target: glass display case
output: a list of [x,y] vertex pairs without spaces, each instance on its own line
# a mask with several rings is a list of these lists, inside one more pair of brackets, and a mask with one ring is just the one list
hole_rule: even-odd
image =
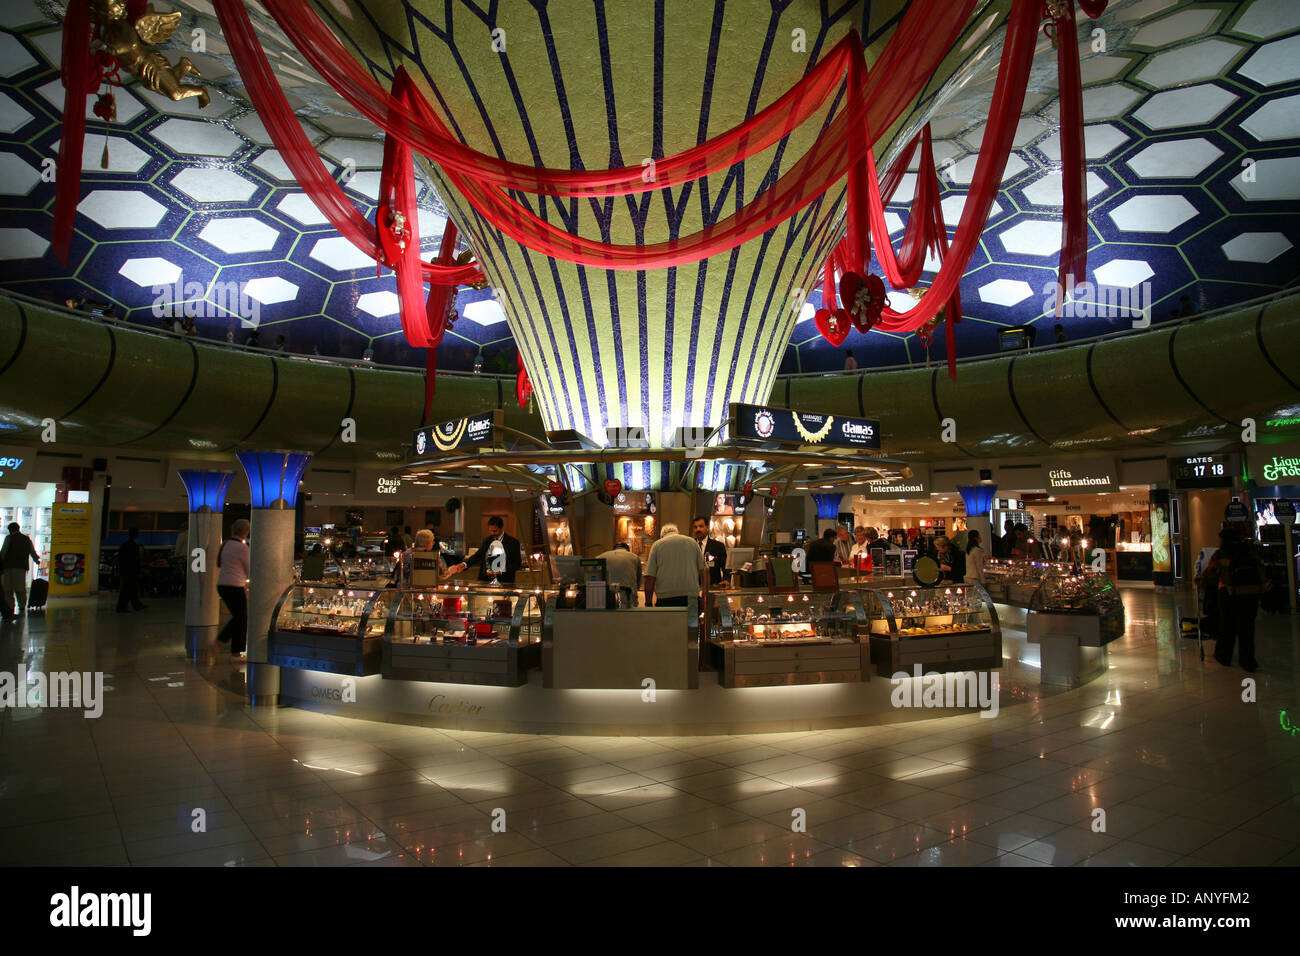
[[383,591],[319,584],[294,584],[287,588],[276,605],[268,634],[268,663],[280,666],[358,676],[380,673],[383,634],[388,610],[389,594]]
[[1029,607],[1032,612],[1031,619],[1040,615],[1062,615],[1095,619],[1097,628],[1086,627],[1079,632],[1081,646],[1102,646],[1124,635],[1126,621],[1126,612],[1118,589],[1110,577],[1099,572],[1081,572],[1071,573],[1062,571],[1045,576],[1034,594]]
[[383,643],[381,672],[385,678],[510,686],[527,684],[527,671],[541,663],[542,610],[552,590],[452,586],[428,589],[409,589],[391,592]]
[[710,591],[708,611],[708,645],[710,659],[724,688],[858,681],[869,678],[860,637],[868,625],[860,593],[850,590],[772,594],[765,590],[741,590]]
[[1021,560],[989,559],[984,566],[985,589],[994,602],[1024,608],[1028,608],[1043,579],[1050,574],[1068,570],[1069,565],[1056,565],[1046,562]]
[[978,585],[953,585],[925,588],[876,589],[863,592],[864,610],[869,622],[869,659],[885,677],[901,671],[909,672],[919,663],[923,673],[996,669],[1002,666],[1002,643],[998,616],[988,592]]

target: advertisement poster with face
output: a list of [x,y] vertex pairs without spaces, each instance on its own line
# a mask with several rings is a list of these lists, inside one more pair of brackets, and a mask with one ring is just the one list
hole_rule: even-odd
[[1153,574],[1171,574],[1172,570],[1170,551],[1171,544],[1169,518],[1170,500],[1168,491],[1153,490],[1150,495],[1151,550]]

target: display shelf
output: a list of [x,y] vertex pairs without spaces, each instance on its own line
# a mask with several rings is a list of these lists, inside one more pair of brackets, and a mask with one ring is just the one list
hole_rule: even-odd
[[1082,646],[1100,647],[1123,636],[1126,624],[1126,612],[1117,587],[1107,575],[1094,572],[1057,572],[1044,578],[1029,605],[1031,625],[1035,618],[1050,615],[1088,619],[1087,623],[1075,621],[1065,627],[1068,631],[1077,632]]
[[385,678],[510,686],[526,684],[528,669],[541,665],[542,609],[554,590],[450,586],[430,589],[408,589],[392,593],[383,642],[381,672]]
[[976,585],[946,585],[931,588],[879,589],[863,592],[866,616],[869,621],[870,660],[881,675],[890,676],[900,671],[908,672],[919,663],[924,671],[984,670],[1000,668],[1002,663],[1001,632],[997,614],[987,590]]
[[360,676],[380,673],[381,647],[388,607],[388,594],[382,591],[313,584],[293,584],[286,589],[277,603],[268,634],[268,663],[280,666]]

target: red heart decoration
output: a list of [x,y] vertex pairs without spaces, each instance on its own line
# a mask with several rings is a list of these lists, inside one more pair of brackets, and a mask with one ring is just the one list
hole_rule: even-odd
[[743,493],[745,498],[748,499],[752,497],[753,491],[753,484],[752,480],[747,480],[743,487]]
[[565,489],[563,484],[558,481],[552,481],[548,483],[548,488],[552,496],[558,499],[563,499]]
[[851,321],[844,309],[837,309],[833,312],[823,307],[815,313],[814,322],[820,334],[831,344],[837,348],[843,344],[847,337],[851,328]]
[[607,494],[612,497],[616,497],[621,492],[622,488],[621,482],[617,479],[607,479],[604,483],[604,488]]
[[775,498],[779,496],[780,490],[780,486],[774,485],[769,489],[770,493],[770,497]]
[[390,268],[395,268],[397,262],[405,253],[405,239],[409,239],[409,230],[404,237],[400,237],[395,234],[393,227],[395,221],[394,212],[390,206],[385,204],[378,207],[376,214],[376,220],[377,230],[383,264]]
[[845,273],[841,278],[839,290],[841,299],[855,326],[860,332],[866,333],[876,324],[887,301],[884,283],[877,274],[868,275],[865,279],[856,273]]

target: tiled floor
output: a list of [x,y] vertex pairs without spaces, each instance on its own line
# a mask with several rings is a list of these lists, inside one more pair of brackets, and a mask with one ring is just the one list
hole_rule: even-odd
[[9,709],[0,714],[0,864],[374,866],[696,865],[1121,866],[1300,864],[1300,742],[1296,676],[1300,669],[1300,618],[1261,616],[1257,701],[1243,702],[1242,671],[1199,661],[1195,642],[1176,639],[1174,599],[1145,590],[1125,591],[1130,633],[1113,647],[1109,674],[1082,689],[1007,706],[992,721],[972,715],[866,728],[745,736],[599,738],[449,731],[346,719],[291,708],[250,712],[242,696],[242,676],[226,663],[189,664],[179,649],[180,602],[160,600],[138,616],[115,616],[107,599],[57,607],[0,633],[0,671],[104,670],[108,675],[105,713],[95,721],[67,709]]

